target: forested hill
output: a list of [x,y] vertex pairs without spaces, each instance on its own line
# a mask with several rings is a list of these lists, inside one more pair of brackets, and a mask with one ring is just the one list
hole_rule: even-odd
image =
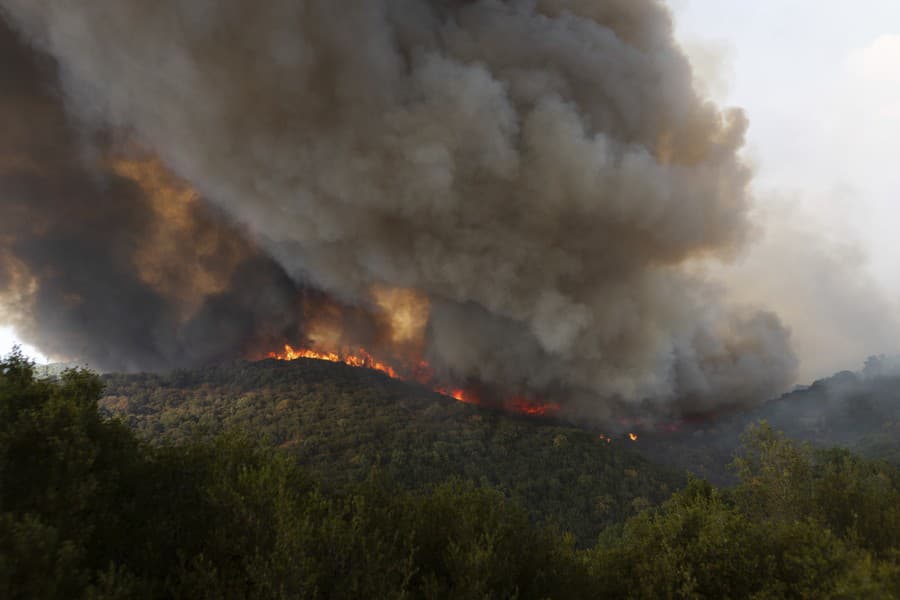
[[[577,430],[484,412],[362,370],[315,362],[244,364],[167,376],[98,377],[81,369],[42,379],[20,352],[0,360],[0,599],[324,598],[609,598],[631,600],[658,598],[900,598],[900,469],[888,462],[867,460],[842,449],[814,451],[761,424],[742,435],[735,487],[719,489],[694,478],[659,505],[647,507],[589,537],[611,514],[644,508],[667,478],[623,445],[603,443]],[[128,417],[157,443],[140,443],[133,430],[101,413],[100,404]],[[438,486],[426,481],[462,475]],[[579,535],[582,548],[559,528]],[[406,490],[384,474],[419,489]],[[203,437],[230,428],[231,434]]]
[[807,442],[817,448],[845,447],[869,458],[884,459],[900,465],[900,378],[894,369],[884,365],[888,360],[872,357],[861,372],[844,371],[794,390],[755,409],[682,425],[680,431],[641,435],[640,450],[652,460],[680,470],[688,470],[699,476],[721,483],[734,481],[734,474],[727,468],[740,444],[740,436],[749,426],[762,420],[797,441]]
[[295,361],[241,362],[169,374],[103,375],[107,390],[99,405],[155,443],[179,443],[228,431],[248,433],[296,456],[303,467],[326,483],[339,484],[363,480],[374,472],[409,489],[427,489],[454,477],[497,489],[522,502],[536,522],[574,533],[581,542],[592,543],[603,526],[623,519],[668,497],[684,480],[678,473],[656,466],[634,452],[630,442],[622,438],[608,444],[595,434],[530,418],[506,415],[459,402],[410,383],[393,380],[379,372],[323,361],[303,359]]

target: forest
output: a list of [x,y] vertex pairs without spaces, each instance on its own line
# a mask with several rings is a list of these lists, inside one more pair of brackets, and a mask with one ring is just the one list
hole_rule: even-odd
[[[27,359],[15,351],[0,362],[0,598],[894,598],[900,596],[900,470],[890,461],[866,458],[840,448],[823,449],[795,441],[761,421],[746,428],[730,466],[736,484],[722,487],[651,465],[619,441],[601,444],[595,436],[556,424],[537,423],[427,397],[387,381],[359,387],[352,378],[372,379],[370,372],[345,371],[343,383],[332,381],[334,373],[311,366],[303,394],[288,398],[280,366],[174,373],[169,376],[100,376],[84,370],[68,370],[56,377],[40,377]],[[567,495],[577,505],[592,494],[596,510],[566,511]],[[362,402],[371,408],[354,420],[345,413]],[[362,398],[345,397],[345,390],[357,387]],[[490,470],[504,452],[515,455]],[[177,413],[153,411],[158,402]],[[271,411],[255,412],[255,404],[271,405]],[[402,425],[393,410],[409,413]],[[207,395],[188,392],[206,386]]]
[[293,456],[307,472],[328,487],[364,481],[375,468],[389,480],[411,491],[425,491],[453,477],[497,489],[523,506],[535,522],[572,532],[580,546],[593,542],[603,527],[622,521],[643,507],[659,504],[686,481],[678,471],[658,466],[630,450],[633,444],[622,434],[613,442],[575,426],[491,411],[443,396],[418,385],[392,379],[379,372],[325,361],[305,359],[290,361],[237,362],[219,366],[161,374],[104,374],[106,388],[99,405],[106,414],[119,418],[150,444],[178,444],[228,433],[247,435]]

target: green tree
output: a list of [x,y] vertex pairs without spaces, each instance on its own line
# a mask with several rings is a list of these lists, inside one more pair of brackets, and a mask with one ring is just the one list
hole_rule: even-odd
[[742,436],[742,451],[731,465],[741,481],[734,492],[739,504],[747,515],[755,519],[799,520],[811,515],[813,487],[812,451],[807,445],[798,446],[781,433],[772,429],[764,420],[757,424],[751,425]]

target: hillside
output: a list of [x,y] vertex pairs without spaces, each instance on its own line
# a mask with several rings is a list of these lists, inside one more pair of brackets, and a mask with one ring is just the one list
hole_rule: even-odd
[[[648,508],[604,531],[584,548],[573,547],[573,537],[534,524],[534,516],[501,490],[456,480],[418,491],[403,490],[380,476],[338,486],[340,468],[327,481],[321,460],[315,474],[286,452],[231,434],[171,445],[158,436],[155,444],[141,443],[132,430],[98,410],[104,383],[90,371],[69,371],[52,378],[35,378],[33,366],[16,353],[0,362],[0,597],[15,599],[287,598],[619,598],[897,598],[900,594],[900,470],[888,462],[863,459],[843,449],[812,451],[764,425],[751,428],[743,437],[737,486],[720,490],[696,478],[659,506]],[[502,418],[494,423],[500,431],[512,426],[538,455],[545,434],[554,433],[553,449],[578,448],[578,442],[559,441],[564,429],[534,424],[529,428]],[[249,378],[300,380],[310,365],[270,366],[234,367]],[[157,403],[179,399],[170,389],[160,388]],[[152,379],[132,379],[133,390],[151,389]],[[610,448],[606,458],[629,452]],[[369,373],[346,372],[348,381]],[[179,388],[191,389],[183,373]]]
[[506,415],[459,402],[413,384],[393,380],[379,372],[323,361],[304,359],[288,362],[279,361],[243,362],[169,374],[103,375],[107,390],[99,405],[155,443],[180,443],[229,431],[249,432],[296,457],[302,466],[327,483],[340,484],[364,480],[373,470],[409,489],[427,489],[454,477],[501,489],[506,495],[522,502],[536,522],[575,533],[581,543],[593,542],[604,525],[619,522],[643,508],[660,503],[684,482],[682,477],[639,456],[625,439],[607,443],[592,433],[530,418]]
[[878,359],[870,359],[866,369],[858,373],[843,371],[805,387],[800,387],[753,410],[721,416],[713,420],[684,424],[675,432],[644,433],[639,449],[651,460],[719,482],[733,482],[733,475],[727,468],[739,446],[741,433],[751,424],[764,420],[793,439],[820,448],[839,446],[849,448],[865,457],[900,463],[900,376],[878,367]]

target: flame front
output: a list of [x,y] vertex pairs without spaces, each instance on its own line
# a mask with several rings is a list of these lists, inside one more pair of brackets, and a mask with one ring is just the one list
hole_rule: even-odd
[[377,360],[370,354],[362,348],[358,349],[355,354],[340,354],[333,352],[320,352],[309,349],[296,349],[286,344],[282,353],[270,352],[267,357],[287,361],[304,358],[343,363],[351,366],[368,368],[382,372],[394,379],[403,379],[393,367]]
[[[266,357],[274,359],[288,361],[300,359],[312,359],[345,364],[349,366],[367,368],[381,372],[394,379],[417,382],[443,395],[448,396],[466,404],[481,405],[482,402],[477,392],[472,389],[440,386],[436,383],[433,371],[426,361],[419,361],[413,367],[399,368],[378,360],[364,348],[358,348],[350,352],[319,351],[306,348],[296,348],[286,344],[281,352],[269,352]],[[561,411],[560,405],[554,402],[544,403],[521,397],[512,397],[503,404],[514,412],[533,417],[554,417]]]

